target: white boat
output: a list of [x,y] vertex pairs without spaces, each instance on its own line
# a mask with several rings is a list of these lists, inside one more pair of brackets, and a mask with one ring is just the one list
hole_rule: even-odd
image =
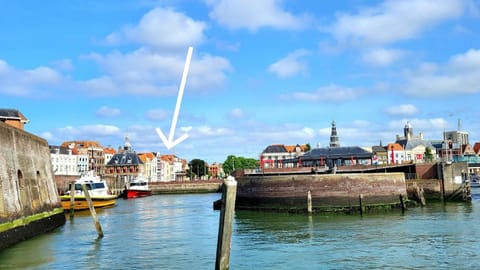
[[147,182],[143,177],[139,176],[129,181],[126,186],[123,194],[125,199],[135,198],[142,197],[150,196],[152,193],[148,186]]
[[74,183],[74,210],[84,210],[89,208],[86,199],[85,195],[83,191],[83,185],[86,185],[88,192],[94,207],[96,208],[112,206],[116,204],[116,200],[117,196],[110,193],[107,183],[98,176],[94,175],[93,171],[91,171],[84,175],[83,175],[73,183],[69,183],[69,189],[65,193],[65,195],[60,196],[62,205],[65,211],[70,209],[71,188]]

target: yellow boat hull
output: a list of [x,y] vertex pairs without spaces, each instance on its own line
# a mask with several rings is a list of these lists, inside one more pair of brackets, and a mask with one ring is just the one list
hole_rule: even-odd
[[[116,203],[117,196],[113,195],[108,195],[110,196],[90,196],[93,204],[94,208],[100,208],[114,206]],[[85,196],[75,196],[74,199],[74,210],[85,210],[89,209],[88,203],[87,202]],[[61,196],[60,196],[63,209],[67,211],[70,210],[70,196],[68,195],[63,195]]]

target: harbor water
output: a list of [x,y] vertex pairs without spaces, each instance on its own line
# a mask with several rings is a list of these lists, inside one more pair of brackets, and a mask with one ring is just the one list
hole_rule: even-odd
[[[424,208],[411,208],[403,214],[399,211],[363,215],[313,215],[237,211],[235,215],[230,262],[230,269],[480,269],[480,195],[475,188],[472,203],[430,203]],[[212,205],[222,194],[160,195],[131,200],[120,199],[115,207],[96,211],[105,236],[99,240],[90,212],[78,213],[62,227],[52,232],[15,245],[0,252],[0,269],[214,269],[219,219],[219,212],[213,210]]]

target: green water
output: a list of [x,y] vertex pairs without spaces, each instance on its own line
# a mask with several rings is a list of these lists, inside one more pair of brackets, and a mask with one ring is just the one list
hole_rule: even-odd
[[[427,207],[410,209],[404,214],[393,212],[360,216],[356,215],[323,215],[313,216],[237,211],[235,216],[230,263],[230,269],[480,269],[480,194],[474,194],[472,203],[427,204]],[[66,225],[53,232],[18,244],[0,252],[0,269],[214,269],[218,228],[219,212],[212,209],[212,202],[220,198],[220,194],[197,194],[193,195],[162,195],[132,200],[119,200],[117,207],[101,210],[97,213],[105,236],[99,240],[91,217],[86,213],[75,217],[74,221],[67,220]]]

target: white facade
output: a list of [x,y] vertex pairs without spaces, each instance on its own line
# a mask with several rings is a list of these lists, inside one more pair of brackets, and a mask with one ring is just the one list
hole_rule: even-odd
[[104,165],[106,165],[111,159],[114,155],[114,153],[110,154],[111,153],[105,153]]
[[161,166],[159,162],[160,158],[160,154],[158,153],[141,153],[142,158],[143,166],[142,176],[149,182],[155,182],[160,181],[160,177],[159,166]]
[[164,181],[165,182],[170,181],[170,165],[168,161],[162,160],[161,161],[161,176],[160,181]]
[[[402,164],[405,160],[406,156],[406,152],[402,149],[403,150],[393,149],[387,149],[387,156],[388,164]],[[393,155],[392,154],[393,152]],[[393,160],[392,158],[393,157]]]
[[72,154],[72,150],[69,150],[65,153],[60,153],[60,148],[57,148],[51,151],[50,157],[51,156],[52,167],[55,175],[71,175],[76,176],[80,175],[77,165],[77,156]]
[[160,162],[160,153],[158,152],[156,153],[154,153],[154,158],[152,159],[151,172],[152,177],[151,180],[152,181],[157,182],[155,181],[160,181],[160,172],[159,174],[160,166],[159,160]]
[[88,159],[89,159],[88,155],[82,154],[78,154],[80,155],[76,155],[77,163],[77,170],[79,174],[83,174],[87,172],[89,169],[89,164]]

